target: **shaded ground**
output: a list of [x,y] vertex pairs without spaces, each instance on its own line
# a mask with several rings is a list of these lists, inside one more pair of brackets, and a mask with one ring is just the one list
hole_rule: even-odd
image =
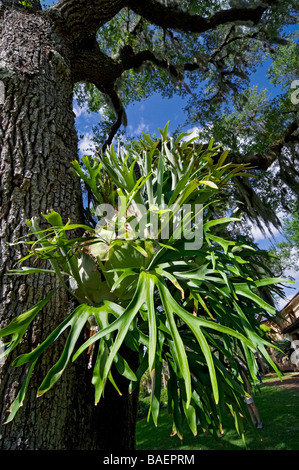
[[276,378],[270,379],[266,381],[263,382],[264,386],[282,386],[291,390],[295,390],[295,391],[299,392],[299,373],[294,374],[290,376],[285,377],[284,376],[282,381]]

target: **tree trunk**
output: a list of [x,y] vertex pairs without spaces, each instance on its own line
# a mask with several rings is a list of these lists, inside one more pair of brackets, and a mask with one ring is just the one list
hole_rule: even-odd
[[[69,219],[76,224],[82,222],[82,209],[80,183],[70,172],[70,162],[76,158],[77,143],[72,106],[71,50],[67,34],[58,31],[43,13],[34,9],[6,6],[0,6],[0,77],[4,90],[0,105],[1,225],[1,262],[0,266],[1,294],[0,328],[6,326],[12,319],[38,302],[58,283],[55,277],[39,275],[17,277],[4,275],[25,254],[20,247],[7,245],[26,233],[26,219],[40,215],[50,209],[58,210],[65,222]],[[113,390],[105,392],[105,399],[95,408],[91,372],[87,369],[88,357],[83,354],[76,363],[70,364],[55,387],[37,400],[36,391],[47,371],[57,360],[61,351],[57,346],[51,348],[37,366],[31,380],[25,401],[12,423],[4,424],[7,416],[7,411],[19,390],[26,372],[26,367],[12,368],[12,360],[19,354],[34,349],[70,312],[72,302],[65,291],[60,290],[43,311],[15,352],[0,362],[0,395],[1,411],[0,434],[0,450],[88,450],[133,449],[135,444],[136,395],[130,396],[126,393],[126,383],[122,384],[124,392],[122,398]]]

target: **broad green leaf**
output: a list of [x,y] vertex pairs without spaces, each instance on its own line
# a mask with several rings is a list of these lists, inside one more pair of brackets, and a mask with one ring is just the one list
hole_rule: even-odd
[[208,186],[214,189],[219,189],[217,185],[214,182],[205,180],[201,180],[200,182],[199,180],[199,184],[207,185]]
[[207,362],[207,365],[209,369],[210,376],[214,397],[216,404],[219,400],[218,381],[217,380],[215,367],[213,357],[211,351],[204,335],[200,327],[197,324],[197,328],[194,328],[194,324],[192,322],[185,319],[186,322],[190,327],[196,337]]
[[53,210],[52,210],[43,215],[43,216],[52,226],[56,226],[60,227],[63,226],[62,218],[61,218],[60,214]]
[[36,363],[36,361],[34,361],[30,366],[26,374],[26,375],[25,379],[17,396],[13,403],[11,405],[9,411],[10,413],[5,423],[3,424],[7,424],[13,420],[20,407],[22,406],[26,395],[30,380],[32,374]]
[[218,161],[218,168],[222,166],[226,159],[227,159],[229,152],[228,150],[225,150],[220,157]]
[[253,301],[263,309],[274,315],[276,314],[276,308],[273,307],[256,294],[253,293],[247,283],[235,283],[234,286],[236,294],[239,295],[243,296],[252,300]]
[[229,240],[224,239],[220,237],[213,235],[212,235],[209,233],[205,233],[206,239],[211,240],[222,246],[224,250],[224,253],[227,254],[228,249],[230,246],[234,246],[236,243],[236,242]]
[[78,317],[78,312],[80,313],[84,312],[84,315],[86,312],[86,319],[93,313],[90,306],[82,304],[75,309],[46,339],[39,346],[29,353],[22,354],[14,360],[13,365],[17,367],[30,362],[31,363],[38,359],[45,350],[69,327],[71,327]]
[[136,380],[135,381],[131,381],[129,385],[129,392],[132,393],[136,388],[140,382],[141,379],[144,374],[148,369],[148,364],[149,364],[147,351],[143,356],[141,360],[138,368],[135,374],[136,378]]
[[155,285],[154,280],[152,276],[148,276],[148,287],[145,294],[146,296],[145,301],[146,299],[146,304],[148,312],[149,339],[148,355],[149,357],[148,362],[149,368],[150,374],[154,367],[155,361],[157,342],[157,335],[156,314],[154,300],[154,289]]
[[173,340],[178,363],[179,368],[183,378],[185,382],[186,392],[186,406],[188,407],[190,403],[191,397],[191,383],[190,372],[186,353],[184,345],[181,337],[178,331],[174,317],[173,313],[174,313],[172,306],[173,306],[172,297],[169,292],[160,281],[157,280],[156,283],[159,290],[163,306],[166,314],[170,332],[172,336]]
[[161,378],[162,366],[162,361],[157,358],[154,369],[152,369],[151,376],[152,383],[151,400],[149,413],[151,413],[155,425],[156,427],[158,423],[158,419],[160,408],[161,384],[162,380]]
[[[54,274],[56,273],[55,270],[45,269],[34,268],[26,267],[22,267],[21,269],[17,269],[11,270],[5,275],[28,275],[37,273]],[[61,272],[61,274],[66,275],[68,275],[68,273]]]
[[94,308],[83,304],[77,307],[71,316],[69,320],[65,326],[64,324],[63,330],[67,327],[71,327],[71,330],[66,341],[65,346],[60,358],[54,366],[50,370],[47,374],[39,388],[36,396],[40,396],[50,389],[57,381],[60,378],[68,363],[80,334],[86,323],[89,317],[94,314]]
[[163,187],[164,177],[163,179],[164,171],[164,156],[161,152],[160,154],[158,164],[157,183],[157,194],[156,199],[157,197],[157,202],[158,206],[160,206],[164,203],[162,195],[163,193]]
[[[104,385],[107,377],[103,377],[103,373],[104,369],[109,353],[108,346],[104,338],[100,341],[95,364],[93,369],[93,373],[92,382],[95,388],[95,404],[97,404],[103,392]],[[114,381],[111,380],[108,374],[109,379],[119,393],[120,393]]]
[[159,127],[159,130],[163,139],[163,140],[167,140],[168,131],[169,125],[169,121],[168,121],[165,126],[164,130],[162,131]]
[[294,281],[284,278],[264,278],[266,279],[256,280],[255,279],[254,283],[256,287],[260,287],[267,286],[272,284],[287,283],[294,283]]
[[158,266],[155,270],[155,272],[161,276],[168,278],[172,283],[181,293],[182,299],[184,298],[184,291],[182,287],[180,285],[176,277],[167,271],[159,268]]
[[217,380],[213,360],[204,335],[201,330],[201,327],[205,327],[234,337],[240,340],[249,346],[254,347],[253,343],[241,333],[230,328],[211,321],[194,316],[178,305],[164,285],[159,281],[158,286],[161,294],[163,293],[168,302],[169,308],[183,319],[193,332],[201,347],[206,358],[210,373],[211,381],[213,387],[216,404],[218,400]]
[[118,329],[118,332],[110,351],[101,374],[101,383],[99,387],[97,383],[98,391],[98,401],[102,393],[103,393],[105,382],[115,357],[125,338],[131,324],[145,300],[147,286],[148,280],[146,275],[143,271],[140,275],[136,291],[130,303],[121,316],[116,319],[112,324],[95,334],[81,346],[73,356],[73,361],[88,347],[96,341],[110,333]]
[[42,300],[25,312],[12,320],[7,326],[0,330],[0,338],[5,336],[12,335],[12,339],[8,348],[0,355],[0,359],[7,355],[18,345],[25,333],[27,329],[36,316],[49,301],[58,289],[54,289]]
[[228,217],[230,218],[221,218],[209,221],[204,223],[203,228],[204,231],[206,231],[210,230],[210,228],[215,226],[217,225],[228,224],[234,221],[240,221],[240,218]]
[[136,381],[137,379],[135,374],[130,367],[128,363],[120,354],[116,354],[114,360],[115,365],[120,375],[122,375],[131,381]]
[[177,434],[180,440],[184,439],[183,438],[183,420],[179,400],[177,382],[177,376],[173,370],[171,366],[169,367],[170,377],[167,384],[168,398],[168,412],[173,418],[173,422],[172,435]]
[[142,134],[144,138],[151,147],[154,145],[154,141],[152,140],[150,135],[148,134],[146,134],[142,132]]

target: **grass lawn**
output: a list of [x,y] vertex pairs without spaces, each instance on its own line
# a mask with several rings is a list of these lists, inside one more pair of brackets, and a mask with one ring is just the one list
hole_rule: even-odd
[[255,396],[255,401],[258,407],[264,427],[259,433],[260,439],[256,437],[248,425],[246,429],[246,447],[234,428],[233,420],[229,414],[224,422],[224,435],[219,442],[214,440],[212,437],[201,433],[195,438],[186,426],[183,442],[181,443],[177,436],[170,437],[172,422],[168,414],[166,409],[161,410],[157,429],[151,421],[148,423],[146,418],[139,421],[137,425],[136,437],[137,443],[137,450],[176,450],[180,451],[187,450],[245,450],[246,448],[250,450],[299,450],[299,395],[298,391],[288,389],[284,387],[270,386],[271,382],[264,384],[261,388],[261,392]]

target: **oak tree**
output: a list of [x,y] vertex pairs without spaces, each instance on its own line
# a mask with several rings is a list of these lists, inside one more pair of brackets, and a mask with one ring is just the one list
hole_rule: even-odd
[[[213,109],[220,100],[234,92],[239,93],[241,82],[248,71],[255,66],[259,49],[276,43],[281,26],[294,21],[293,3],[280,0],[248,1],[213,1],[105,0],[62,0],[43,10],[39,1],[2,0],[0,4],[0,75],[2,96],[0,106],[1,222],[1,327],[36,303],[56,285],[57,279],[40,276],[31,278],[4,276],[26,253],[10,244],[26,233],[26,219],[45,213],[49,209],[58,210],[65,222],[69,219],[79,222],[84,220],[80,184],[70,170],[70,162],[76,158],[77,144],[72,103],[74,88],[81,83],[81,92],[96,107],[96,98],[105,99],[112,111],[113,122],[103,140],[103,148],[108,145],[126,120],[125,106],[129,99],[140,97],[163,86],[170,95],[179,84],[183,93],[192,94],[192,80],[210,79],[211,95],[206,101],[207,109]],[[23,378],[24,371],[10,367],[14,357],[2,360],[0,389],[1,403],[1,449],[131,449],[135,446],[136,395],[128,395],[125,385],[122,398],[113,389],[106,391],[104,400],[95,408],[87,357],[83,356],[69,368],[56,388],[36,403],[34,394],[41,376],[58,356],[58,349],[52,348],[47,358],[38,365],[32,381],[32,389],[23,405],[23,412],[11,423],[3,425],[9,407]],[[51,300],[18,349],[18,353],[33,349],[51,331],[57,320],[72,310],[72,301],[64,291]],[[297,124],[295,119],[281,136],[281,142],[294,141]],[[268,153],[264,150],[261,155],[249,157],[262,169],[269,164]],[[244,52],[248,50],[250,57],[248,64]]]

